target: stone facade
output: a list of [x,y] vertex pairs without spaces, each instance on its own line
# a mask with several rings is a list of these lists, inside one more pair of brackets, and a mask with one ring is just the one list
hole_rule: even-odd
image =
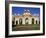
[[13,16],[12,18],[14,22],[14,25],[25,24],[39,24],[39,20],[40,21],[38,16],[34,16],[28,12],[26,12],[28,11],[24,12],[24,14],[20,16],[20,15]]

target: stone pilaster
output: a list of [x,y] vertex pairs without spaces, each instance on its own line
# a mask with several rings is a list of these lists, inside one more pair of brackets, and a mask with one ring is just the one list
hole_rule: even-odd
[[23,17],[22,22],[22,24],[25,24],[25,19]]

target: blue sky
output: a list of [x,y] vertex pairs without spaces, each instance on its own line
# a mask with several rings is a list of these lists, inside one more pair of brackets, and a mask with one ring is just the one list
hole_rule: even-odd
[[24,10],[27,10],[25,9],[29,10],[29,12],[33,15],[39,15],[40,13],[40,8],[30,7],[12,7],[12,13],[13,15],[17,14],[15,15],[20,14],[21,16],[24,12]]

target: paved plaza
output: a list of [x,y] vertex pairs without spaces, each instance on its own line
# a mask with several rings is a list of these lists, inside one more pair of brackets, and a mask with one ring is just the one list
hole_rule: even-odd
[[19,31],[30,30],[40,30],[40,24],[32,24],[28,25],[14,25],[12,28],[13,31]]

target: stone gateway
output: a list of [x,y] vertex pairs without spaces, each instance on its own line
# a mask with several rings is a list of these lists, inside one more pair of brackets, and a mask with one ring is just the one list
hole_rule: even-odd
[[39,24],[40,20],[39,21],[39,16],[34,16],[31,14],[30,14],[29,10],[25,10],[23,14],[24,15],[17,14],[19,15],[14,16],[13,14],[12,16],[12,20],[14,23],[14,25],[25,24]]

